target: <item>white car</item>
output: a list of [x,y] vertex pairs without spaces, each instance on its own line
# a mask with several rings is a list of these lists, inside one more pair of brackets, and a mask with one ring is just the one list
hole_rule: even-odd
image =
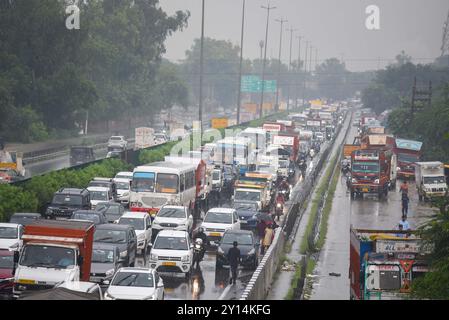
[[187,278],[190,273],[190,270],[192,266],[193,252],[193,246],[190,241],[189,235],[186,231],[166,230],[162,230],[157,235],[152,248],[150,255],[149,265],[160,273],[183,273]]
[[99,300],[103,300],[103,294],[101,288],[98,283],[79,281],[67,281],[60,284],[56,286],[68,289],[74,291],[93,294],[98,295],[99,299]]
[[105,187],[88,187],[87,190],[89,191],[90,197],[90,201],[92,209],[93,210],[94,210],[97,204],[101,202],[112,202],[113,200],[113,196],[111,193],[109,188]]
[[114,179],[127,179],[131,181],[133,177],[133,172],[119,172],[115,175]]
[[137,250],[140,250],[142,254],[146,252],[147,247],[151,245],[152,233],[152,228],[151,219],[149,214],[145,212],[126,212],[118,219],[118,224],[130,225],[134,227],[137,238]]
[[192,230],[193,224],[193,217],[188,211],[188,207],[180,206],[166,205],[161,207],[153,221],[153,225],[154,237],[160,230],[173,230],[186,231],[190,234]]
[[111,136],[108,141],[108,148],[112,148],[117,147],[124,149],[127,149],[127,142],[124,136]]
[[130,193],[130,180],[125,178],[114,178],[113,181],[116,185],[117,195],[117,202],[124,204],[128,204],[129,203]]
[[214,242],[216,243],[222,238],[225,231],[230,229],[235,230],[240,230],[240,221],[237,213],[235,209],[231,208],[212,208],[207,212],[203,221],[201,225],[204,229],[204,231],[210,242]]
[[22,246],[22,242],[21,238],[23,233],[23,226],[19,224],[11,223],[0,223],[0,249],[20,250]]
[[128,267],[126,268],[120,268],[116,273],[104,295],[105,300],[164,300],[164,285],[162,279],[154,269],[146,268]]

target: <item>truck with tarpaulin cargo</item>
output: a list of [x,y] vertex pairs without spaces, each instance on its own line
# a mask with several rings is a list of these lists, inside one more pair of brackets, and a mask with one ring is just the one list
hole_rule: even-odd
[[349,269],[350,289],[350,298],[358,300],[385,300],[408,299],[413,281],[429,271],[428,261],[427,257],[430,253],[430,247],[412,231],[355,229],[351,225],[350,232],[350,265]]
[[429,162],[415,162],[415,176],[416,186],[418,193],[420,201],[427,201],[433,198],[442,197],[447,196],[448,184],[447,186],[444,171],[444,163],[437,161],[433,161]]
[[272,201],[271,197],[272,175],[268,173],[263,172],[247,172],[244,177],[239,178],[235,183],[234,190],[233,201],[246,201],[257,202],[259,210],[269,210]]
[[286,132],[278,132],[277,134],[273,135],[272,134],[272,139],[271,141],[273,145],[279,145],[283,147],[290,153],[290,161],[296,162],[298,158],[299,148],[299,138],[297,134]]
[[422,142],[397,138],[395,140],[394,152],[397,156],[398,166],[397,170],[398,172],[398,177],[404,179],[411,178],[409,179],[414,179],[415,175],[415,163],[420,161]]
[[37,220],[28,225],[26,225],[22,236],[23,246],[20,252],[16,252],[14,257],[15,269],[13,295],[17,298],[24,292],[49,289],[62,282],[73,281],[89,281],[90,274],[93,240],[95,227],[92,222],[76,220],[44,220]]
[[387,197],[390,186],[391,159],[392,153],[390,150],[373,149],[360,149],[352,152],[351,157],[351,177],[349,185],[352,199],[353,198],[358,195],[363,196],[363,194],[376,194],[379,198],[383,197]]

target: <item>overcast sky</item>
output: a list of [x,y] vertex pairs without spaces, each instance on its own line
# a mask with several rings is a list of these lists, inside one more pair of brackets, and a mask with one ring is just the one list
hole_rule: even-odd
[[[440,55],[443,24],[448,14],[449,0],[270,0],[270,5],[278,7],[270,12],[270,23],[268,39],[267,56],[277,58],[279,46],[280,23],[274,20],[282,18],[289,20],[284,24],[285,28],[300,29],[294,34],[293,56],[296,60],[298,53],[298,40],[295,36],[303,36],[301,56],[304,57],[305,41],[311,41],[313,47],[318,48],[318,62],[329,57],[343,58],[349,70],[357,71],[384,67],[402,50],[413,57],[415,62],[427,63]],[[205,37],[231,41],[238,46],[240,42],[242,0],[206,0],[205,11]],[[175,62],[185,58],[185,51],[191,47],[194,38],[199,38],[201,33],[201,0],[160,0],[161,7],[170,15],[179,10],[189,10],[191,14],[188,28],[171,36],[166,42],[167,52],[164,57]],[[262,9],[261,5],[266,5],[268,0],[246,0],[246,12],[244,57],[253,59],[260,56],[259,41],[264,39],[267,10]],[[368,15],[364,12],[368,5],[377,5],[380,10],[380,30],[369,30],[364,26]],[[284,30],[282,60],[288,61],[290,33]]]

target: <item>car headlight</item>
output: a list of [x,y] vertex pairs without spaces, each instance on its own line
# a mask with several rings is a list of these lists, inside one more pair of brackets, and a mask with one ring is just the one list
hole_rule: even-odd
[[105,274],[106,274],[107,277],[112,276],[113,276],[113,275],[115,271],[114,269],[111,269],[107,270]]
[[255,253],[255,249],[254,248],[252,249],[248,252],[248,255],[254,255]]
[[152,295],[144,298],[143,300],[157,300],[157,295],[155,294]]
[[351,181],[353,183],[357,183],[357,180],[354,178],[352,178]]
[[399,171],[401,170],[401,167],[397,167],[396,170]]
[[378,184],[380,180],[379,179],[375,179],[374,182],[376,184]]
[[277,203],[276,207],[279,208],[283,207],[282,206],[281,203]]
[[52,214],[53,212],[53,210],[49,208],[47,208],[46,213],[47,214]]
[[153,225],[159,225],[160,224],[158,220],[155,219],[153,222]]
[[122,197],[126,197],[129,196],[129,192],[126,192],[122,194]]
[[150,260],[151,260],[155,261],[158,260],[158,255],[154,254],[150,254]]
[[188,255],[184,256],[181,258],[182,263],[183,262],[189,262],[190,260],[190,256]]
[[120,251],[120,256],[121,258],[125,258],[126,257],[128,253],[126,249],[125,251],[121,252]]
[[224,255],[224,252],[222,248],[220,247],[218,247],[217,252],[218,254],[223,255]]
[[104,295],[104,299],[107,300],[114,300],[115,298],[106,291]]

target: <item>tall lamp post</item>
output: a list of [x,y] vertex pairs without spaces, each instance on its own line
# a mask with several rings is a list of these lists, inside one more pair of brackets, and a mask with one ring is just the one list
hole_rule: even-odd
[[298,103],[299,93],[300,87],[298,79],[298,75],[300,74],[301,68],[301,59],[300,61],[301,55],[301,36],[299,36],[295,38],[299,39],[298,40],[298,59],[297,74],[296,78],[297,80],[297,84],[295,100],[295,109],[299,108],[298,107]]
[[290,73],[292,61],[292,52],[293,36],[293,32],[297,30],[298,29],[296,29],[291,28],[287,30],[290,31],[290,48],[289,59],[288,74],[288,78],[287,97],[287,111],[289,110],[290,100],[290,82],[291,78],[290,77]]
[[238,104],[237,105],[237,124],[241,123],[240,122],[240,118],[241,100],[241,86],[242,74],[243,54],[243,50],[244,32],[245,12],[245,4],[246,0],[243,0],[242,17],[241,37],[240,54],[240,65],[239,70],[238,91],[238,95],[237,100]]
[[281,27],[280,30],[280,42],[279,46],[278,65],[277,85],[275,105],[275,111],[278,111],[279,107],[279,91],[280,87],[279,85],[280,81],[281,65],[282,65],[281,58],[282,46],[282,42],[283,26],[284,22],[287,22],[287,20],[284,20],[282,17],[279,21],[279,19],[274,20],[278,22],[279,22]]
[[265,75],[266,60],[267,48],[268,32],[269,24],[269,20],[270,10],[276,9],[276,7],[271,7],[268,1],[268,5],[265,7],[266,6],[262,6],[260,7],[267,10],[267,17],[266,28],[265,41],[264,56],[262,68],[262,73],[261,94],[261,100],[260,104],[259,117],[262,118],[263,114],[263,105],[264,95]]
[[204,22],[205,4],[205,0],[202,0],[202,16],[201,31],[201,35],[200,56],[200,77],[199,98],[199,114],[200,136],[202,133],[202,129],[203,127],[202,122],[203,100],[203,79],[204,59],[203,60],[204,52]]

